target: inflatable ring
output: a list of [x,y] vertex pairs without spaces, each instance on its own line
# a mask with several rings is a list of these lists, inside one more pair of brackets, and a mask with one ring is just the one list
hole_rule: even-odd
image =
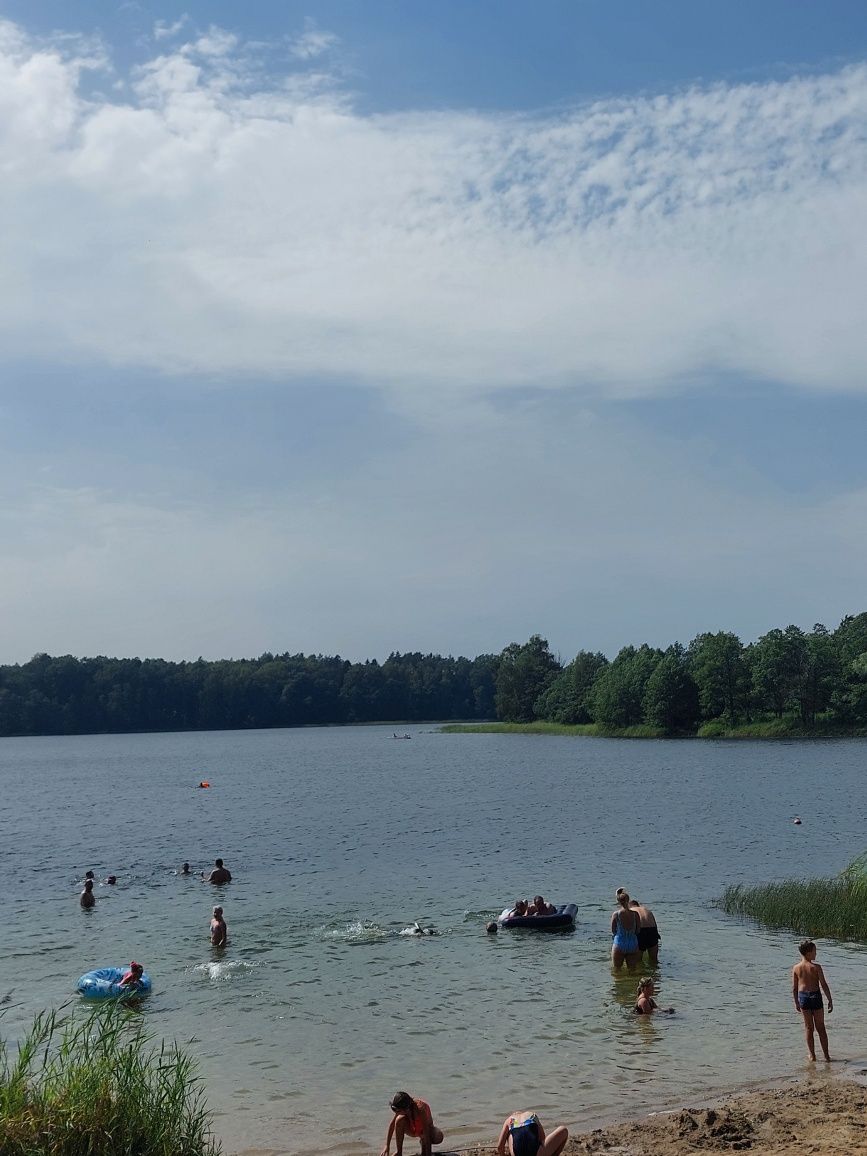
[[89,971],[80,977],[76,985],[77,991],[87,998],[97,999],[118,998],[148,995],[151,990],[151,980],[147,972],[143,972],[140,980],[133,984],[121,985],[120,981],[128,969],[116,967],[108,967]]

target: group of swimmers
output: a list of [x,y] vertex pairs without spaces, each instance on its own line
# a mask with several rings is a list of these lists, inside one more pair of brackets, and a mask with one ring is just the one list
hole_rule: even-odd
[[[215,947],[226,947],[228,940],[228,930],[222,906],[217,905],[212,908],[212,915],[209,931],[211,945]],[[218,885],[230,883],[233,877],[221,858],[216,858],[214,867],[207,875],[201,871],[201,880]],[[96,897],[93,892],[95,881],[95,873],[89,869],[85,874],[83,889],[78,900],[82,908],[89,909],[95,907]],[[122,986],[135,986],[141,977],[143,968],[133,960],[128,971],[118,983]],[[189,862],[185,861],[176,874],[186,876],[193,875]],[[109,875],[104,882],[108,885],[117,885],[117,876]]]
[[[568,1140],[568,1132],[565,1126],[560,1125],[547,1134],[536,1112],[529,1110],[523,1110],[510,1114],[503,1123],[496,1147],[499,1156],[559,1156]],[[430,1106],[426,1101],[405,1091],[399,1091],[393,1097],[390,1104],[393,1116],[389,1124],[381,1156],[390,1156],[391,1142],[394,1138],[396,1156],[402,1156],[404,1137],[417,1138],[420,1142],[421,1156],[430,1156],[433,1145],[443,1143],[443,1133],[434,1123]]]
[[513,907],[508,913],[508,917],[523,917],[552,915],[558,911],[555,905],[547,903],[542,895],[536,895],[531,902],[522,898],[516,900]]

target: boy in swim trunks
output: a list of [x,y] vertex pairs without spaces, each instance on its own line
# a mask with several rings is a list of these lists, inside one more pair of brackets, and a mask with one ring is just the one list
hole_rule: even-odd
[[513,1114],[504,1121],[497,1145],[497,1156],[520,1156],[559,1156],[568,1139],[568,1130],[563,1126],[556,1127],[547,1137],[541,1122],[533,1111],[521,1111]]
[[814,1030],[818,1033],[825,1060],[830,1061],[827,1033],[824,1025],[823,990],[827,998],[829,1015],[833,1010],[833,1002],[828,984],[821,966],[815,962],[816,946],[814,942],[805,939],[799,946],[799,951],[803,959],[792,968],[792,993],[796,1011],[803,1015],[808,1052],[810,1061],[815,1062]]
[[389,1125],[385,1143],[381,1156],[388,1156],[392,1137],[394,1135],[396,1156],[402,1156],[404,1135],[419,1138],[421,1156],[431,1156],[432,1145],[443,1143],[443,1132],[433,1124],[430,1106],[423,1099],[411,1097],[407,1091],[399,1091],[392,1099],[390,1106],[394,1115]]
[[638,932],[638,949],[641,954],[647,953],[651,965],[656,966],[658,962],[660,936],[654,914],[651,910],[634,898],[630,902],[629,907],[638,913],[640,921]]

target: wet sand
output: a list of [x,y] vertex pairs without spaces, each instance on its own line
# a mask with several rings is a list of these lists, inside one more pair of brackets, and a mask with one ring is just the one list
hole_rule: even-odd
[[[756,1156],[780,1156],[785,1153],[830,1156],[867,1156],[867,1087],[854,1081],[867,1079],[867,1067],[849,1067],[843,1076],[835,1075],[820,1062],[816,1069],[794,1083],[749,1091],[716,1102],[711,1106],[690,1106],[581,1133],[572,1127],[563,1156],[684,1156],[691,1153],[716,1153],[746,1151]],[[435,1156],[493,1156],[497,1150],[494,1142],[455,1147],[446,1144],[434,1149]],[[284,1156],[286,1149],[247,1148],[238,1156]],[[381,1139],[366,1146],[352,1147],[359,1153],[381,1152]],[[414,1156],[419,1151],[417,1141],[406,1139],[403,1156]],[[546,1118],[543,1122],[551,1129],[561,1121]]]

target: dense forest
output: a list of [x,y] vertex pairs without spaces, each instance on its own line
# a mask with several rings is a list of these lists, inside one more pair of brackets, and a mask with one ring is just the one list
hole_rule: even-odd
[[732,632],[702,633],[686,646],[676,643],[663,650],[645,645],[624,647],[611,662],[603,654],[583,651],[564,665],[541,636],[474,659],[393,653],[383,662],[352,663],[339,657],[265,654],[255,659],[186,662],[38,655],[25,664],[0,666],[0,735],[23,735],[283,727],[330,724],[427,720],[499,720],[518,723],[593,724],[599,733],[620,733],[638,728],[666,735],[723,734],[760,720],[776,720],[802,733],[867,733],[867,613],[846,617],[834,632],[818,624],[808,633],[795,626],[772,630],[747,646]]

